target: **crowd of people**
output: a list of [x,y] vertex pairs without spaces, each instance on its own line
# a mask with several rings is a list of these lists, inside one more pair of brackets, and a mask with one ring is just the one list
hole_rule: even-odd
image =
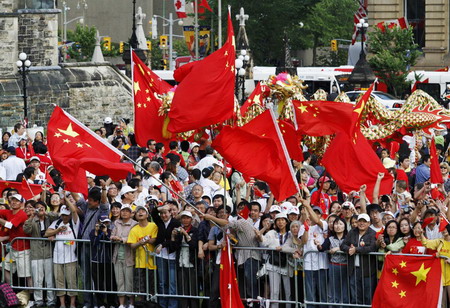
[[[284,200],[275,200],[268,184],[256,179],[244,179],[244,175],[227,164],[211,146],[209,140],[162,143],[149,139],[146,147],[138,147],[129,120],[122,118],[119,125],[114,125],[111,118],[106,118],[103,127],[94,131],[124,153],[135,162],[136,173],[116,183],[104,175],[86,174],[88,193],[86,199],[81,193],[65,191],[63,176],[52,166],[51,155],[47,151],[45,135],[39,131],[31,140],[22,124],[15,125],[13,134],[3,133],[0,169],[0,180],[42,184],[42,193],[26,200],[17,189],[8,187],[3,190],[0,202],[0,238],[6,257],[4,262],[5,280],[34,288],[28,307],[116,307],[121,308],[139,306],[147,300],[146,293],[157,294],[157,303],[163,307],[220,307],[220,266],[221,252],[228,238],[232,244],[241,296],[248,307],[259,307],[264,299],[271,301],[271,307],[278,307],[278,301],[319,303],[370,304],[385,253],[434,254],[450,257],[450,225],[444,226],[449,217],[450,183],[446,152],[441,150],[440,155],[443,184],[430,184],[430,157],[426,137],[419,137],[416,149],[393,155],[386,149],[378,148],[379,157],[395,179],[391,194],[379,195],[379,187],[385,173],[378,173],[372,195],[366,195],[367,185],[345,195],[329,174],[318,164],[315,156],[305,151],[303,162],[291,161],[300,187],[297,193]],[[443,260],[444,301],[450,296],[450,262]],[[56,292],[42,290],[46,288],[57,288]],[[80,290],[93,290],[97,292],[76,292]],[[79,293],[84,300],[77,303]],[[411,157],[420,158],[412,164]]]

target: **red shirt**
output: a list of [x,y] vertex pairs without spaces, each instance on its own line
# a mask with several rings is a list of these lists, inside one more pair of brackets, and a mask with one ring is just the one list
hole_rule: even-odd
[[429,254],[430,252],[430,250],[425,248],[421,242],[415,238],[410,238],[405,246],[402,250],[401,252],[405,254]]
[[23,159],[28,163],[30,158],[33,156],[34,156],[34,152],[33,148],[27,145],[25,148],[21,148],[21,147],[16,148],[16,156]]
[[399,169],[395,170],[397,171],[397,180],[402,180],[406,181],[407,186],[406,190],[409,191],[409,182],[408,177],[405,171],[404,170],[399,168]]
[[180,166],[184,168],[186,167],[186,164],[184,159],[182,155],[177,152],[173,150],[172,150],[168,152],[176,155],[180,157]]
[[[0,210],[0,217],[12,223],[12,227],[9,231],[10,240],[9,238],[10,243],[13,239],[19,237],[28,237],[28,235],[24,232],[23,227],[24,223],[28,218],[27,214],[23,210],[19,210],[15,215],[12,210],[4,210]],[[30,249],[30,244],[29,240],[17,240],[12,243],[12,248],[17,251],[21,251],[25,250]]]

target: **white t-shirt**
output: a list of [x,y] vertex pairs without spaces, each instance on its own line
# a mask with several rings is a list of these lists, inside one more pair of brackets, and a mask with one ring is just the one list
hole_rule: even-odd
[[[77,261],[76,242],[72,240],[76,239],[76,234],[78,234],[80,224],[78,219],[76,224],[72,219],[73,228],[75,233],[74,235],[71,226],[70,228],[70,223],[65,224],[61,221],[58,227],[65,226],[66,230],[62,232],[57,233],[54,238],[59,240],[55,242],[55,245],[53,257],[53,262],[56,264],[65,264]],[[59,220],[55,220],[49,227],[49,229],[56,229],[56,224]]]
[[[326,234],[328,229],[327,222],[322,220],[323,229],[318,225],[310,226],[308,233],[308,240],[304,247],[304,270],[313,270],[328,269],[329,265],[327,255],[325,252],[318,252],[318,249],[314,241],[317,240],[322,244],[325,239],[324,234]],[[304,234],[305,230],[304,224],[300,229],[298,234],[299,238]]]
[[[142,184],[145,189],[147,190],[151,187],[155,186],[159,186],[158,187],[162,185],[157,179],[158,179],[160,178],[160,174],[153,174],[155,175],[148,177],[150,178],[145,178],[142,180]],[[156,180],[155,177],[157,178]]]
[[134,202],[136,206],[145,206],[146,202],[146,197],[149,195],[148,190],[144,189],[141,193],[140,192],[136,198],[135,202]]

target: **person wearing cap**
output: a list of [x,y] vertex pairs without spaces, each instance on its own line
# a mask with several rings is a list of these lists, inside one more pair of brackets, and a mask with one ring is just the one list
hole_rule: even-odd
[[[290,299],[291,294],[290,285],[290,278],[288,269],[287,254],[282,251],[282,247],[291,235],[288,228],[288,221],[286,213],[279,213],[275,216],[274,225],[274,229],[269,231],[263,236],[259,234],[260,239],[262,242],[262,246],[275,250],[268,251],[269,259],[265,265],[269,275],[270,291],[270,300],[278,300],[280,297],[281,282],[283,285],[282,290],[284,290],[285,297],[283,298]],[[279,303],[271,303],[271,307],[279,307]],[[286,308],[292,307],[287,303]]]
[[[178,242],[172,240],[172,233],[174,229],[180,227],[180,222],[170,214],[170,209],[168,205],[154,208],[151,213],[151,217],[158,227],[158,232],[155,244],[156,260],[158,280],[158,293],[173,295],[177,294],[176,277],[176,253],[180,247]],[[178,303],[176,299],[172,298],[163,297],[159,300],[159,304],[164,307],[176,308]]]
[[201,158],[199,154],[200,145],[198,143],[194,142],[193,141],[190,145],[190,154],[188,158],[188,170],[193,170],[194,168],[201,159]]
[[23,159],[19,158],[15,155],[17,150],[13,147],[8,147],[7,150],[8,154],[8,158],[2,162],[3,167],[5,168],[6,174],[6,180],[9,181],[16,181],[18,175],[24,171],[26,167],[26,165]]
[[11,274],[13,274],[17,271],[18,278],[26,278],[27,284],[30,288],[32,285],[30,255],[30,244],[29,240],[20,240],[14,241],[15,238],[20,237],[25,237],[29,236],[23,231],[23,226],[28,217],[24,210],[23,211],[25,200],[19,193],[14,193],[9,200],[11,209],[0,210],[0,226],[1,226],[9,230],[9,241],[12,243],[10,252],[5,256],[5,278],[8,283],[11,281]]
[[[172,234],[172,241],[177,242],[180,249],[176,251],[178,286],[178,295],[197,296],[199,291],[198,288],[198,284],[194,282],[197,275],[198,266],[197,263],[198,239],[198,229],[192,225],[193,217],[192,212],[184,210],[180,213],[181,219],[181,227],[173,229]],[[187,299],[181,298],[180,303],[181,307],[199,308],[199,299]]]
[[16,155],[17,157],[23,159],[27,164],[30,160],[30,158],[34,155],[34,151],[30,141],[30,143],[28,143],[28,138],[23,136],[21,137],[20,137],[18,146],[16,149]]
[[[132,219],[132,208],[128,205],[122,205],[120,212],[120,218],[114,222],[114,226],[110,238],[116,244],[113,251],[112,260],[114,267],[115,276],[117,287],[119,303],[119,308],[125,308],[126,300],[126,294],[132,292],[133,292],[133,278],[135,262],[133,252],[130,245],[126,245],[128,241],[129,234],[131,230],[138,222]],[[130,304],[134,305],[134,296],[129,296]]]
[[[53,279],[53,273],[52,248],[50,241],[40,241],[35,240],[30,241],[31,263],[31,270],[34,287],[39,288],[43,287],[44,278],[45,276],[46,288],[54,288]],[[34,206],[36,211],[33,210],[31,217],[28,218],[23,227],[25,233],[34,238],[43,238],[46,231],[53,221],[57,220],[59,217],[58,213],[54,212],[46,212],[47,205],[42,201],[38,201]],[[34,301],[36,306],[39,307],[44,306],[43,290],[34,290]],[[56,300],[54,291],[47,291],[47,306],[56,306]]]
[[[111,232],[109,215],[101,215],[94,229],[90,233],[91,248],[92,254],[91,253],[92,276],[96,290],[107,291],[113,291],[113,279],[112,274],[113,270],[112,261],[112,245],[110,241]],[[108,293],[109,294],[95,293],[96,302],[99,307],[107,307],[115,302],[115,298],[114,294]]]
[[353,203],[349,201],[347,201],[343,203],[341,207],[342,209],[342,215],[343,217],[346,221],[348,230],[352,229],[350,220],[355,213],[355,209]]
[[359,304],[370,305],[372,296],[376,286],[376,258],[367,254],[377,250],[376,237],[375,239],[376,233],[370,226],[370,216],[364,213],[358,215],[358,219],[357,228],[350,230],[340,247],[341,250],[348,254],[348,275],[350,278],[350,302],[353,304]]
[[45,182],[46,178],[46,174],[40,170],[40,158],[36,156],[32,156],[30,159],[30,163],[29,163],[28,167],[33,167],[38,170],[38,175],[37,173],[36,179],[41,183]]
[[320,283],[326,281],[327,271],[329,267],[328,257],[327,254],[318,250],[317,243],[322,244],[328,231],[328,225],[326,221],[322,219],[323,212],[321,208],[317,206],[311,207],[310,198],[300,200],[306,212],[308,218],[303,226],[301,226],[298,237],[302,237],[305,233],[309,234],[304,238],[306,241],[303,248],[304,264],[305,291],[306,299],[310,301],[314,301],[327,302],[327,286]]
[[136,199],[136,193],[137,189],[132,187],[128,185],[125,186],[123,186],[120,193],[122,206],[123,205],[130,205],[132,208],[133,210],[136,206],[135,203],[134,203]]
[[104,121],[103,122],[103,127],[106,131],[106,137],[108,137],[113,134],[114,129],[115,125],[114,126],[113,121],[111,117],[105,117]]
[[300,215],[300,211],[298,207],[299,206],[293,206],[287,211],[287,215],[289,222],[291,222],[299,220]]
[[[103,215],[109,215],[109,209],[110,205],[107,196],[107,188],[111,183],[111,179],[109,178],[105,181],[104,179],[100,179],[100,185],[101,189],[97,188],[98,187],[91,189],[88,193],[88,197],[87,201],[77,193],[71,193],[84,218],[83,224],[80,229],[79,238],[81,239],[90,240],[90,232],[94,229],[99,217]],[[85,290],[88,290],[92,288],[91,269],[91,253],[89,245],[81,244],[80,257],[80,266],[82,281],[82,285]],[[84,305],[88,308],[93,308],[93,294],[88,292],[83,293]]]
[[27,139],[27,135],[25,126],[21,123],[16,123],[14,126],[14,134],[9,138],[8,143],[8,147],[12,147],[16,148],[20,145],[19,144],[20,139],[25,138],[25,140]]
[[326,192],[329,190],[331,182],[332,182],[330,178],[326,176],[319,177],[317,189],[318,187],[318,189],[311,194],[311,205],[318,206],[321,208],[323,213],[328,213],[332,201],[331,196]]
[[[149,291],[151,294],[155,294],[154,276],[155,264],[153,256],[147,255],[146,251],[153,253],[155,250],[155,244],[158,232],[158,228],[156,224],[148,221],[149,215],[147,208],[138,205],[135,212],[135,219],[138,223],[129,231],[127,242],[135,254],[134,288],[134,292],[145,292],[147,281],[149,284]],[[137,300],[143,300],[143,297],[138,297]],[[125,288],[129,288],[130,286],[125,285]],[[125,210],[130,210],[124,208],[121,212]]]
[[275,219],[275,216],[280,213],[281,213],[281,209],[279,205],[273,205],[270,207],[269,214],[271,218],[271,219]]
[[[49,226],[44,235],[50,239],[56,239],[53,254],[55,284],[57,289],[62,289],[66,288],[71,289],[78,289],[77,280],[78,257],[77,254],[77,242],[73,241],[77,238],[80,226],[80,220],[77,211],[77,207],[66,197],[65,199],[66,205],[61,206],[60,211],[60,219],[56,220]],[[56,294],[60,301],[60,307],[65,307],[65,295],[67,294],[70,298],[70,307],[76,307],[76,300],[78,293],[73,291],[57,291]]]

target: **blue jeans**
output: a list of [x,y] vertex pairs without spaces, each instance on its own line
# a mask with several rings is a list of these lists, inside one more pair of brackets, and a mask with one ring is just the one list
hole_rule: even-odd
[[[177,293],[176,265],[176,260],[170,260],[158,257],[156,257],[157,272],[158,280],[158,293],[163,294],[176,295]],[[159,299],[159,303],[162,307],[167,308],[178,308],[178,302],[176,299],[165,297],[167,296],[161,296]]]
[[349,277],[348,276],[347,265],[338,265],[330,264],[329,275],[329,294],[331,297],[331,303],[349,303],[348,288],[348,281]]
[[355,267],[353,274],[350,277],[350,284],[351,304],[359,304],[370,305],[371,303],[372,296],[374,292],[376,285],[376,279],[375,270],[370,276],[366,277],[363,276],[362,267]]
[[245,298],[247,298],[252,297],[250,298],[256,299],[258,295],[258,283],[256,275],[259,269],[259,261],[252,258],[248,258],[244,263],[244,269],[245,281],[246,291]]
[[[319,270],[312,271],[308,270],[304,270],[305,278],[305,296],[307,301],[316,302],[327,302],[327,270],[323,269]],[[325,306],[319,306],[310,304],[306,307],[327,307]]]

